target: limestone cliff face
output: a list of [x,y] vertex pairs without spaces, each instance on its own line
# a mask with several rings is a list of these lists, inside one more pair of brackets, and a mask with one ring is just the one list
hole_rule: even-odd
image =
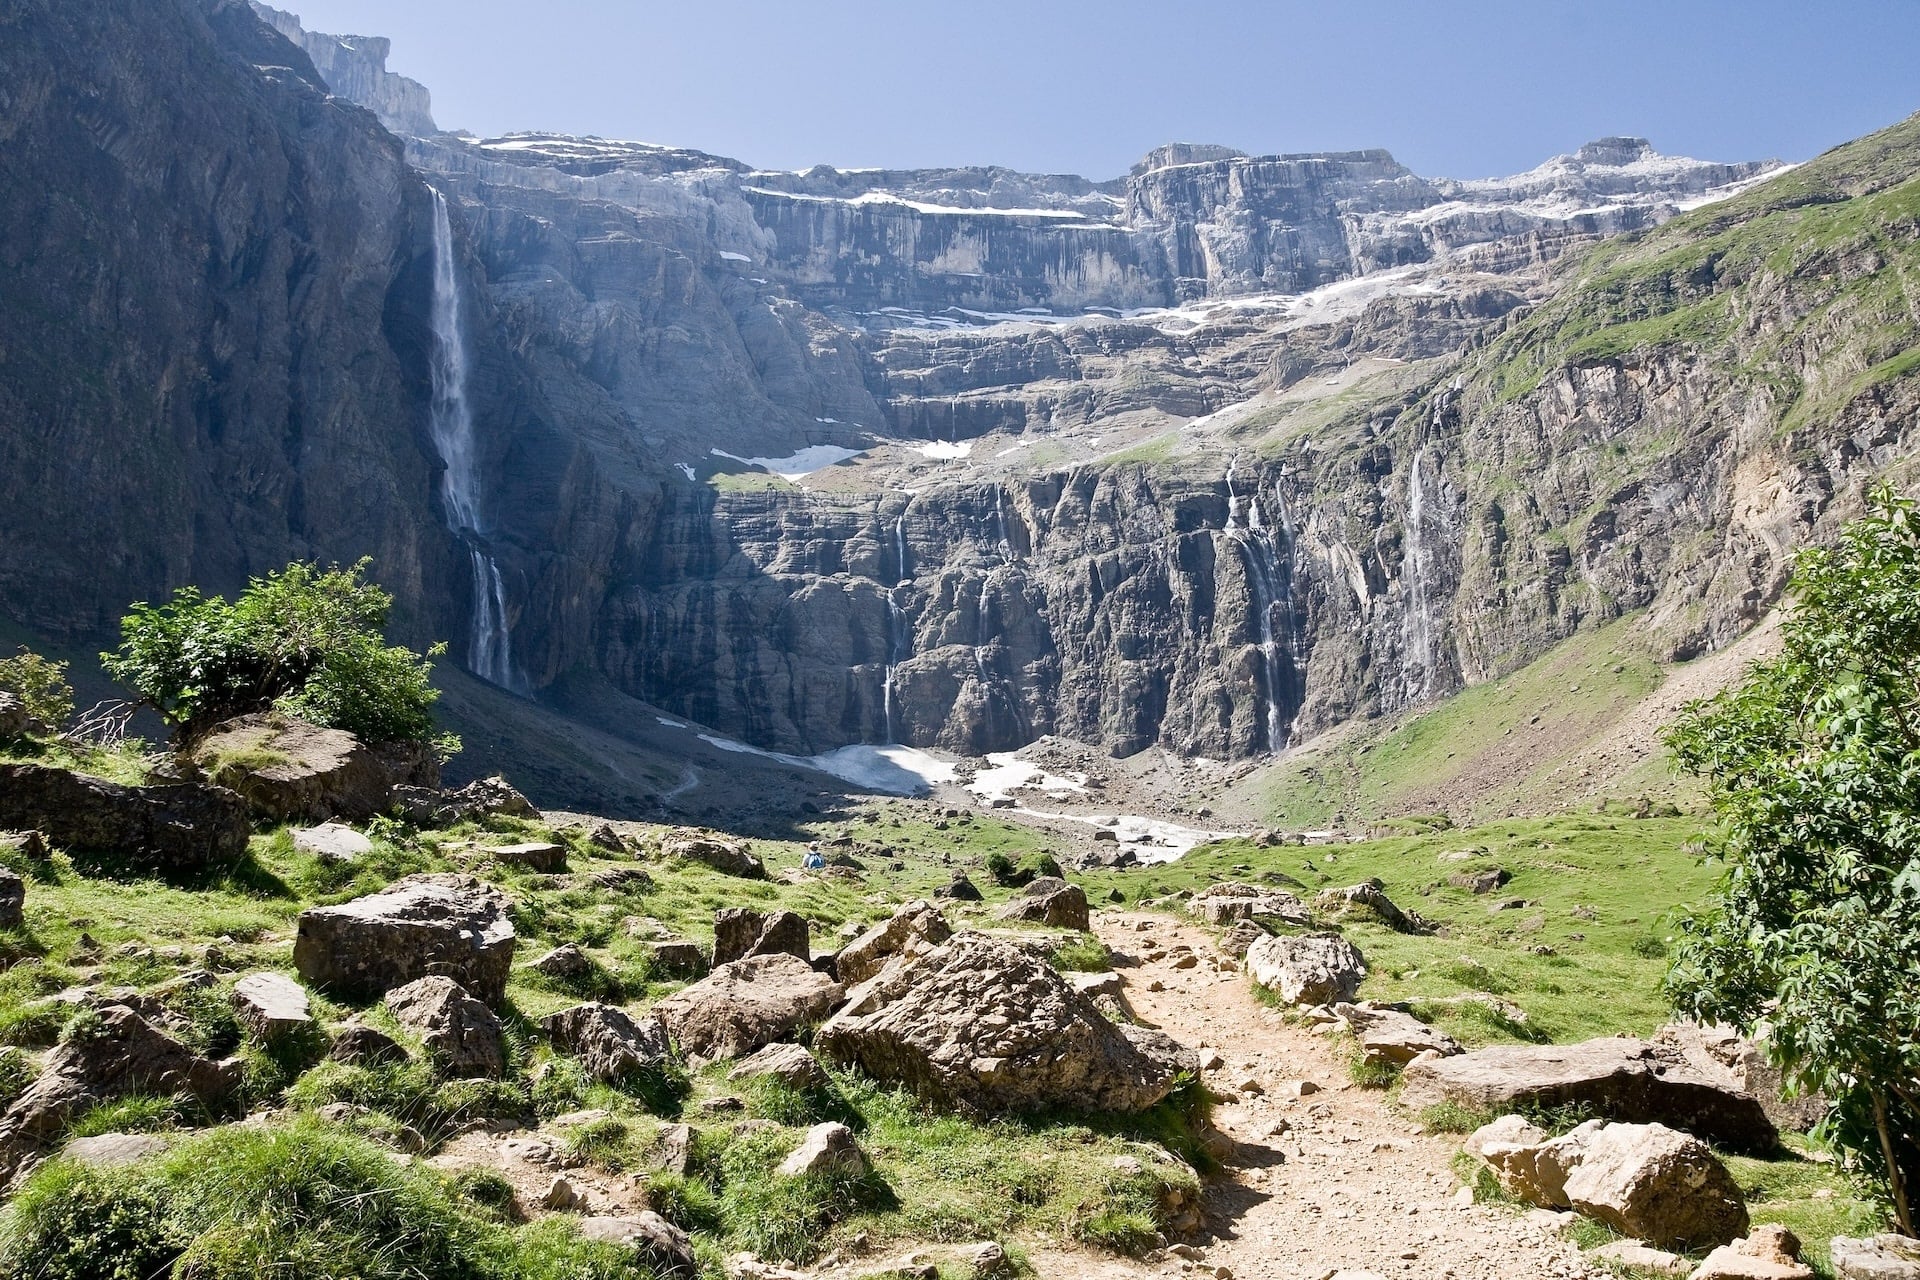
[[305,31],[297,15],[253,1],[252,8],[268,24],[303,50],[332,92],[372,109],[388,128],[399,134],[429,135],[438,131],[431,113],[431,95],[425,85],[385,69],[392,43],[384,36],[337,36]]

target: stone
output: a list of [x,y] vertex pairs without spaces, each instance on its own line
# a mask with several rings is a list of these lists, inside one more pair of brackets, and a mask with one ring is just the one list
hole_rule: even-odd
[[165,1096],[188,1094],[210,1108],[224,1101],[241,1082],[242,1068],[238,1058],[216,1063],[200,1056],[155,1027],[132,1009],[118,1004],[98,1008],[96,1019],[80,1033],[73,1033],[51,1050],[34,1082],[0,1114],[0,1182],[39,1158],[64,1134],[68,1121],[96,1105],[134,1094]]
[[832,1088],[832,1079],[811,1052],[799,1044],[775,1043],[766,1046],[743,1060],[728,1073],[729,1082],[761,1078],[774,1079],[791,1088],[806,1091],[823,1091]]
[[348,1023],[335,1034],[329,1054],[330,1059],[352,1065],[370,1066],[405,1061],[409,1055],[406,1048],[390,1036],[376,1028],[357,1023]]
[[471,782],[456,790],[442,791],[430,786],[403,786],[394,788],[391,807],[407,820],[421,826],[451,826],[492,816],[538,819],[541,813],[523,795],[502,777],[496,775]]
[[1242,920],[1231,925],[1219,938],[1217,944],[1222,953],[1238,958],[1244,958],[1253,945],[1269,935],[1265,929],[1250,920]]
[[1367,1061],[1404,1064],[1427,1052],[1449,1057],[1463,1052],[1461,1046],[1449,1036],[1402,1011],[1374,1003],[1354,1004],[1345,1002],[1334,1005],[1334,1011],[1354,1035]]
[[1778,1143],[1777,1131],[1756,1098],[1696,1073],[1677,1050],[1622,1036],[1566,1045],[1502,1045],[1476,1050],[1462,1055],[1409,1063],[1402,1076],[1402,1104],[1416,1113],[1444,1101],[1493,1113],[1578,1106],[1607,1119],[1640,1123],[1659,1122],[1737,1151],[1764,1154]]
[[575,1228],[583,1239],[633,1248],[663,1280],[693,1280],[699,1274],[689,1235],[652,1211],[642,1210],[628,1215],[582,1217]]
[[1674,1023],[1660,1028],[1652,1038],[1655,1045],[1676,1047],[1696,1073],[1736,1090],[1753,1094],[1778,1128],[1802,1133],[1812,1128],[1827,1111],[1828,1099],[1817,1093],[1787,1097],[1782,1071],[1768,1062],[1762,1046],[1727,1026]]
[[307,992],[299,983],[279,973],[261,972],[248,975],[238,980],[233,988],[232,999],[237,1019],[248,1032],[261,1040],[271,1042],[312,1029],[315,1025]]
[[1248,973],[1256,983],[1277,993],[1286,1003],[1297,1005],[1331,1004],[1353,1000],[1367,971],[1363,956],[1350,942],[1336,934],[1312,934],[1265,937],[1250,947],[1245,956]]
[[938,891],[938,896],[956,901],[964,901],[977,902],[982,900],[983,895],[976,885],[965,874],[956,872],[949,884]]
[[1702,1140],[1660,1124],[1605,1124],[1586,1135],[1580,1159],[1565,1180],[1565,1196],[1572,1209],[1595,1218],[1624,1234],[1660,1247],[1684,1251],[1727,1243],[1748,1231],[1748,1217],[1743,1195],[1727,1170]]
[[752,957],[716,967],[706,978],[659,1001],[655,1008],[682,1051],[696,1067],[716,1060],[739,1057],[825,1019],[844,994],[844,988],[797,957],[783,953]]
[[1589,1257],[1621,1268],[1669,1276],[1686,1276],[1693,1266],[1692,1261],[1684,1256],[1655,1248],[1635,1240],[1614,1240],[1591,1250]]
[[597,1079],[611,1084],[641,1072],[656,1070],[672,1062],[673,1052],[666,1024],[657,1015],[636,1019],[618,1007],[596,1002],[570,1007],[543,1019],[540,1027],[558,1049],[573,1054],[588,1073]]
[[25,703],[18,695],[6,690],[0,690],[0,741],[7,741],[26,736],[34,722],[27,710]]
[[1015,1269],[1004,1247],[997,1242],[989,1241],[963,1249],[960,1256],[967,1269],[969,1280],[1003,1280],[1015,1274]]
[[292,839],[296,850],[318,858],[322,862],[340,864],[350,863],[373,852],[372,842],[367,836],[345,824],[329,822],[317,826],[293,830]]
[[783,910],[767,913],[751,909],[734,907],[717,909],[714,919],[715,938],[712,961],[716,967],[753,956],[775,954],[788,954],[804,960],[811,960],[811,935],[809,922],[795,912]]
[[238,859],[245,853],[252,832],[246,802],[231,790],[193,782],[134,787],[117,784],[59,768],[30,764],[0,764],[0,830],[36,830],[54,845],[69,851],[114,855],[127,864],[164,870],[194,871]]
[[824,1122],[812,1126],[799,1146],[778,1166],[778,1173],[787,1177],[818,1175],[858,1178],[867,1175],[872,1164],[852,1132],[844,1123]]
[[1079,993],[1090,998],[1104,997],[1123,998],[1125,987],[1124,980],[1119,973],[1112,971],[1098,973],[1075,973],[1070,975],[1070,982]]
[[691,1127],[684,1123],[674,1122],[662,1127],[658,1136],[656,1150],[656,1162],[663,1171],[684,1176],[690,1171],[694,1147],[694,1133]]
[[1485,1162],[1507,1195],[1540,1208],[1562,1210],[1571,1207],[1566,1192],[1566,1180],[1585,1155],[1590,1137],[1604,1125],[1599,1121],[1589,1122],[1553,1139],[1516,1116],[1506,1116],[1476,1131],[1462,1148]]
[[903,1085],[929,1103],[979,1115],[1048,1110],[1136,1113],[1166,1097],[1178,1072],[1196,1070],[1194,1055],[1147,1028],[1118,1028],[1060,974],[1030,952],[983,934],[965,931],[929,951],[885,968],[815,1034],[814,1049],[827,1059],[858,1068],[883,1083]]
[[1251,921],[1258,917],[1272,917],[1294,925],[1305,926],[1311,922],[1306,906],[1296,896],[1267,887],[1236,882],[1224,882],[1206,886],[1187,903],[1189,912],[1208,924],[1218,926]]
[[747,879],[766,879],[766,871],[763,864],[739,843],[693,832],[682,832],[667,837],[663,843],[663,852],[669,858],[697,861],[721,873]]
[[1010,900],[996,914],[999,919],[1039,923],[1052,927],[1090,931],[1090,912],[1084,893],[1080,888],[1057,877],[1043,876],[1032,880],[1020,895]]
[[1920,1241],[1888,1232],[1865,1238],[1837,1236],[1829,1241],[1829,1253],[1836,1280],[1920,1280]]
[[708,972],[707,958],[697,943],[682,939],[655,940],[648,944],[649,972],[669,977],[686,978],[697,978]]
[[592,978],[596,972],[596,967],[590,957],[576,944],[569,943],[549,950],[531,963],[529,968],[549,980],[560,983],[576,983]]
[[624,855],[629,851],[627,843],[618,830],[609,823],[604,821],[597,824],[588,831],[586,838],[590,844],[610,854],[617,855]]
[[1476,895],[1484,895],[1495,891],[1507,884],[1511,878],[1510,872],[1497,868],[1457,872],[1448,876],[1446,883],[1453,887],[1464,889]]
[[369,745],[344,730],[321,727],[276,711],[247,714],[219,724],[194,742],[184,759],[212,783],[239,793],[255,816],[272,822],[346,820],[360,822],[386,812],[392,805],[396,785],[435,785],[440,765],[430,742],[415,742]]
[[109,1169],[126,1167],[163,1152],[171,1146],[171,1139],[161,1134],[110,1133],[72,1139],[60,1151],[65,1159],[90,1168]]
[[1315,897],[1314,906],[1321,911],[1339,915],[1360,908],[1373,914],[1397,932],[1417,935],[1432,934],[1436,926],[1417,915],[1400,909],[1385,895],[1383,883],[1377,879],[1369,879],[1358,884],[1342,888],[1324,890]]
[[1746,1237],[1713,1250],[1690,1275],[1689,1280],[1813,1280],[1814,1272],[1800,1257],[1801,1242],[1793,1232],[1777,1224],[1757,1227]]
[[905,903],[888,920],[865,931],[839,951],[835,958],[835,977],[844,985],[852,987],[875,975],[894,956],[919,954],[946,941],[953,932],[937,908],[924,899]]
[[503,893],[481,882],[460,876],[426,875],[405,878],[377,892],[339,905],[307,909],[298,917],[293,962],[302,979],[319,990],[350,1001],[365,1001],[431,973],[447,975],[487,1004],[497,1006],[503,1001],[516,941]]
[[558,874],[566,869],[566,848],[562,845],[550,842],[523,842],[514,844],[484,847],[483,852],[494,861],[503,865],[519,867],[544,874]]
[[502,1024],[490,1008],[449,977],[437,975],[423,977],[387,992],[385,1005],[402,1026],[420,1035],[424,1049],[440,1075],[453,1078],[499,1078],[505,1073],[506,1051]]
[[11,870],[0,868],[0,929],[18,929],[24,925],[24,908],[26,896],[26,886],[23,878]]

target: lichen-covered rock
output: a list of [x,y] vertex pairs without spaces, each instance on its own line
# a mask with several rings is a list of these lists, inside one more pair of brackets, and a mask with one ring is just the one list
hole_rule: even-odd
[[504,778],[496,775],[473,781],[458,789],[443,791],[430,786],[401,786],[394,789],[391,799],[392,807],[404,818],[419,825],[450,826],[491,816],[501,816],[539,819],[540,811]]
[[1566,1178],[1565,1193],[1569,1206],[1626,1234],[1663,1248],[1692,1249],[1727,1243],[1748,1231],[1748,1212],[1739,1186],[1711,1150],[1697,1138],[1659,1124],[1605,1124],[1587,1136],[1581,1158]]
[[953,932],[936,907],[924,900],[914,900],[903,905],[888,920],[865,931],[837,953],[835,959],[835,978],[850,987],[873,977],[893,956],[917,954],[947,940]]
[[1224,882],[1207,886],[1188,901],[1188,911],[1206,923],[1217,926],[1268,916],[1303,927],[1311,921],[1307,909],[1296,895],[1262,886],[1235,882]]
[[1180,1067],[1179,1051],[1162,1037],[1137,1044],[1047,964],[1025,951],[980,933],[964,932],[920,956],[885,968],[815,1035],[814,1047],[827,1058],[855,1067],[884,1082],[903,1085],[930,1102],[978,1114],[1043,1110],[1138,1112],[1165,1098]]
[[695,1066],[726,1058],[738,1057],[786,1037],[800,1028],[823,1020],[843,996],[845,988],[797,957],[777,952],[717,966],[706,978],[661,1000],[653,1010],[666,1024],[676,1044]]
[[506,1051],[502,1023],[489,1007],[448,977],[433,974],[387,992],[385,1005],[403,1027],[420,1035],[424,1049],[439,1073],[452,1078],[498,1078],[505,1073]]
[[294,967],[309,985],[351,1001],[377,998],[393,988],[431,974],[447,975],[490,1006],[503,1002],[516,940],[505,897],[497,889],[471,878],[445,875],[410,876],[376,893],[343,904],[309,909],[299,917],[294,948]]
[[118,856],[129,863],[169,870],[193,870],[236,859],[246,852],[251,829],[246,802],[231,790],[197,783],[179,783],[139,787],[125,786],[62,769],[32,764],[0,764],[0,830],[38,830],[57,848]]
[[765,866],[740,843],[694,832],[681,832],[667,837],[663,844],[663,853],[670,858],[680,858],[700,862],[722,873],[748,879],[765,879]]
[[1248,973],[1256,983],[1275,992],[1287,1003],[1297,1005],[1324,1005],[1353,1000],[1367,971],[1362,953],[1348,941],[1335,933],[1265,937],[1251,946],[1245,956]]
[[1090,917],[1088,904],[1082,889],[1057,877],[1043,876],[1031,881],[1020,894],[1004,905],[996,915],[1001,919],[1043,924],[1051,927],[1090,931]]
[[133,1094],[168,1096],[186,1094],[211,1107],[226,1098],[241,1082],[242,1068],[237,1059],[216,1063],[200,1056],[122,1004],[99,1008],[96,1019],[55,1046],[33,1083],[0,1114],[0,1182],[14,1175],[26,1164],[40,1157],[66,1131],[67,1122],[93,1106]]
[[712,962],[717,966],[759,955],[788,954],[803,960],[811,961],[811,928],[806,918],[786,909],[765,913],[748,908],[733,907],[717,909],[714,919],[715,937]]
[[1433,933],[1436,926],[1415,914],[1402,910],[1386,896],[1383,883],[1376,878],[1343,888],[1325,890],[1316,896],[1314,906],[1321,911],[1339,915],[1359,908],[1371,913],[1397,932],[1419,935]]
[[622,1009],[601,1003],[588,1003],[565,1009],[542,1020],[541,1027],[558,1049],[573,1054],[593,1077],[611,1084],[639,1072],[658,1068],[672,1061],[672,1047],[666,1025],[658,1016],[635,1019]]
[[194,743],[186,758],[215,784],[241,794],[254,814],[269,821],[325,821],[334,817],[360,822],[384,812],[392,805],[396,785],[434,785],[440,766],[430,743],[418,742],[369,745],[344,730],[324,728],[278,712],[262,712],[235,718],[216,727]]
[[1457,1056],[1409,1063],[1402,1076],[1402,1103],[1415,1112],[1443,1102],[1494,1112],[1579,1106],[1609,1120],[1665,1124],[1737,1151],[1763,1153],[1778,1143],[1777,1131],[1756,1097],[1693,1071],[1679,1050],[1622,1036],[1566,1045],[1508,1045],[1488,1047]]

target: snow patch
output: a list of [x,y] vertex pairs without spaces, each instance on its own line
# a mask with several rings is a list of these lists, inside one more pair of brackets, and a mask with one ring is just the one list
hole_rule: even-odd
[[676,463],[675,465],[686,477],[690,482],[696,480],[696,474],[694,469],[691,465],[683,463]]
[[685,722],[677,721],[667,717],[661,716],[655,716],[657,723],[665,727],[677,729],[685,729],[691,727]]
[[918,446],[917,451],[929,459],[948,460],[964,459],[970,456],[973,449],[973,442],[941,442],[935,441]]
[[810,757],[774,752],[703,732],[698,738],[721,750],[760,757],[786,765],[824,773],[860,787],[895,795],[921,795],[938,783],[952,781],[955,775],[954,765],[911,747],[854,745]]
[[819,445],[805,448],[783,458],[743,457],[715,448],[711,450],[712,455],[748,464],[789,479],[798,478],[861,455],[865,451],[830,445]]
[[1085,793],[1087,777],[1084,773],[1058,775],[1049,773],[1040,766],[1010,753],[991,753],[986,758],[990,767],[979,770],[967,789],[984,800],[1009,799],[1016,790],[1031,788],[1053,797]]
[[753,261],[749,255],[736,252],[723,250],[718,253],[719,258],[726,261],[746,263]]

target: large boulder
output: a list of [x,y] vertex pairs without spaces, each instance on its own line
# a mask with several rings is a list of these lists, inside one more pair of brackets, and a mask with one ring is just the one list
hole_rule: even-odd
[[835,958],[835,977],[850,988],[872,977],[894,956],[919,954],[946,941],[953,932],[937,908],[925,900],[914,900],[903,905],[887,920],[865,931],[839,951]]
[[1131,1113],[1150,1107],[1168,1094],[1178,1071],[1198,1066],[1167,1039],[1142,1031],[1137,1040],[1110,1022],[1088,998],[1042,960],[1021,949],[980,933],[964,932],[920,956],[887,966],[815,1035],[814,1046],[823,1055],[887,1083],[904,1085],[928,1102],[982,1115],[1055,1109]]
[[639,1072],[662,1067],[671,1061],[672,1049],[666,1024],[658,1017],[634,1019],[622,1009],[601,1003],[587,1003],[563,1010],[542,1020],[541,1027],[558,1049],[573,1054],[589,1074],[610,1084]]
[[795,912],[783,910],[766,914],[749,908],[733,907],[717,909],[714,919],[715,936],[712,963],[717,966],[758,955],[787,954],[805,960],[811,960],[811,935],[809,922]]
[[1756,1097],[1695,1072],[1677,1049],[1620,1036],[1568,1045],[1501,1045],[1451,1057],[1411,1062],[1403,1072],[1402,1103],[1415,1112],[1446,1101],[1480,1111],[1500,1112],[1578,1107],[1609,1120],[1668,1125],[1737,1151],[1763,1153],[1778,1145],[1777,1131]]
[[394,788],[390,800],[391,809],[409,822],[422,826],[450,826],[494,816],[539,819],[539,810],[502,777],[496,775],[471,782],[455,790],[440,790],[433,786],[405,785]]
[[767,1046],[743,1060],[729,1072],[728,1079],[735,1082],[759,1079],[771,1079],[793,1089],[807,1091],[821,1091],[832,1087],[831,1077],[807,1048],[798,1044],[776,1043]]
[[1920,1280],[1920,1240],[1888,1233],[1884,1233],[1871,1237],[1859,1238],[1839,1236],[1832,1238],[1828,1247],[1836,1280]]
[[0,690],[0,742],[18,738],[27,734],[34,722],[21,698],[12,692]]
[[299,917],[294,948],[294,966],[306,983],[347,1000],[368,1000],[421,977],[438,974],[450,977],[484,1002],[497,1007],[503,1000],[516,940],[505,898],[497,889],[470,878],[451,875],[426,875],[406,878],[381,891],[343,904],[309,909]]
[[680,1048],[695,1065],[742,1056],[823,1019],[844,996],[844,988],[796,956],[781,953],[753,957],[716,967],[707,977],[661,1000],[654,1008]]
[[1517,1115],[1506,1115],[1473,1132],[1462,1148],[1485,1163],[1505,1193],[1518,1200],[1544,1208],[1567,1209],[1566,1180],[1584,1155],[1586,1140],[1603,1122],[1593,1121],[1555,1139]]
[[1398,932],[1419,935],[1434,933],[1435,925],[1414,913],[1403,911],[1385,895],[1383,881],[1371,879],[1352,886],[1324,890],[1316,896],[1314,905],[1321,911],[1341,916],[1360,908],[1367,911]]
[[1337,933],[1266,937],[1254,943],[1244,956],[1248,972],[1254,981],[1279,995],[1285,1002],[1295,1005],[1327,1005],[1353,1000],[1368,969],[1360,951]]
[[195,870],[239,858],[247,849],[251,829],[246,802],[231,790],[192,782],[139,787],[126,786],[52,767],[29,764],[0,764],[0,830],[38,830],[54,845],[67,850],[116,855],[164,870]]
[[98,1010],[93,1021],[53,1049],[36,1079],[0,1116],[0,1183],[43,1154],[63,1135],[70,1120],[96,1105],[134,1094],[160,1096],[189,1095],[208,1107],[218,1105],[240,1084],[242,1072],[238,1059],[216,1063],[198,1055],[123,1005],[110,1005]]
[[370,746],[344,730],[320,727],[278,712],[259,712],[223,722],[194,743],[185,757],[212,782],[240,793],[257,816],[272,821],[324,821],[332,817],[362,822],[389,809],[396,785],[438,783],[439,761],[431,743],[415,741]]
[[1768,1061],[1761,1045],[1726,1026],[1676,1022],[1656,1031],[1653,1043],[1678,1049],[1695,1072],[1726,1087],[1753,1094],[1779,1129],[1801,1132],[1811,1129],[1825,1113],[1829,1102],[1820,1094],[1787,1096],[1782,1072]]
[[1295,895],[1267,887],[1237,882],[1225,882],[1207,886],[1188,901],[1188,911],[1209,925],[1222,926],[1263,917],[1272,917],[1290,924],[1305,926],[1311,921],[1306,907]]
[[455,1078],[499,1078],[506,1070],[506,1050],[502,1024],[493,1011],[450,978],[432,974],[389,991],[384,1002],[401,1026],[418,1034],[429,1059],[440,1074]]
[[740,843],[697,832],[681,832],[670,836],[663,842],[663,852],[667,857],[697,861],[725,874],[748,879],[765,879],[765,866]]
[[1606,1124],[1587,1136],[1581,1159],[1565,1180],[1565,1196],[1571,1208],[1601,1221],[1624,1234],[1663,1248],[1686,1250],[1724,1244],[1745,1234],[1750,1221],[1741,1191],[1726,1168],[1700,1139],[1659,1124]]
[[1042,924],[1051,927],[1090,931],[1090,919],[1088,904],[1082,889],[1057,877],[1041,876],[1029,883],[1020,895],[1007,902],[996,914],[1001,919]]
[[1449,1057],[1463,1052],[1461,1046],[1449,1036],[1403,1011],[1371,1002],[1362,1004],[1339,1003],[1333,1009],[1355,1037],[1366,1060],[1374,1063],[1405,1064],[1427,1052]]

